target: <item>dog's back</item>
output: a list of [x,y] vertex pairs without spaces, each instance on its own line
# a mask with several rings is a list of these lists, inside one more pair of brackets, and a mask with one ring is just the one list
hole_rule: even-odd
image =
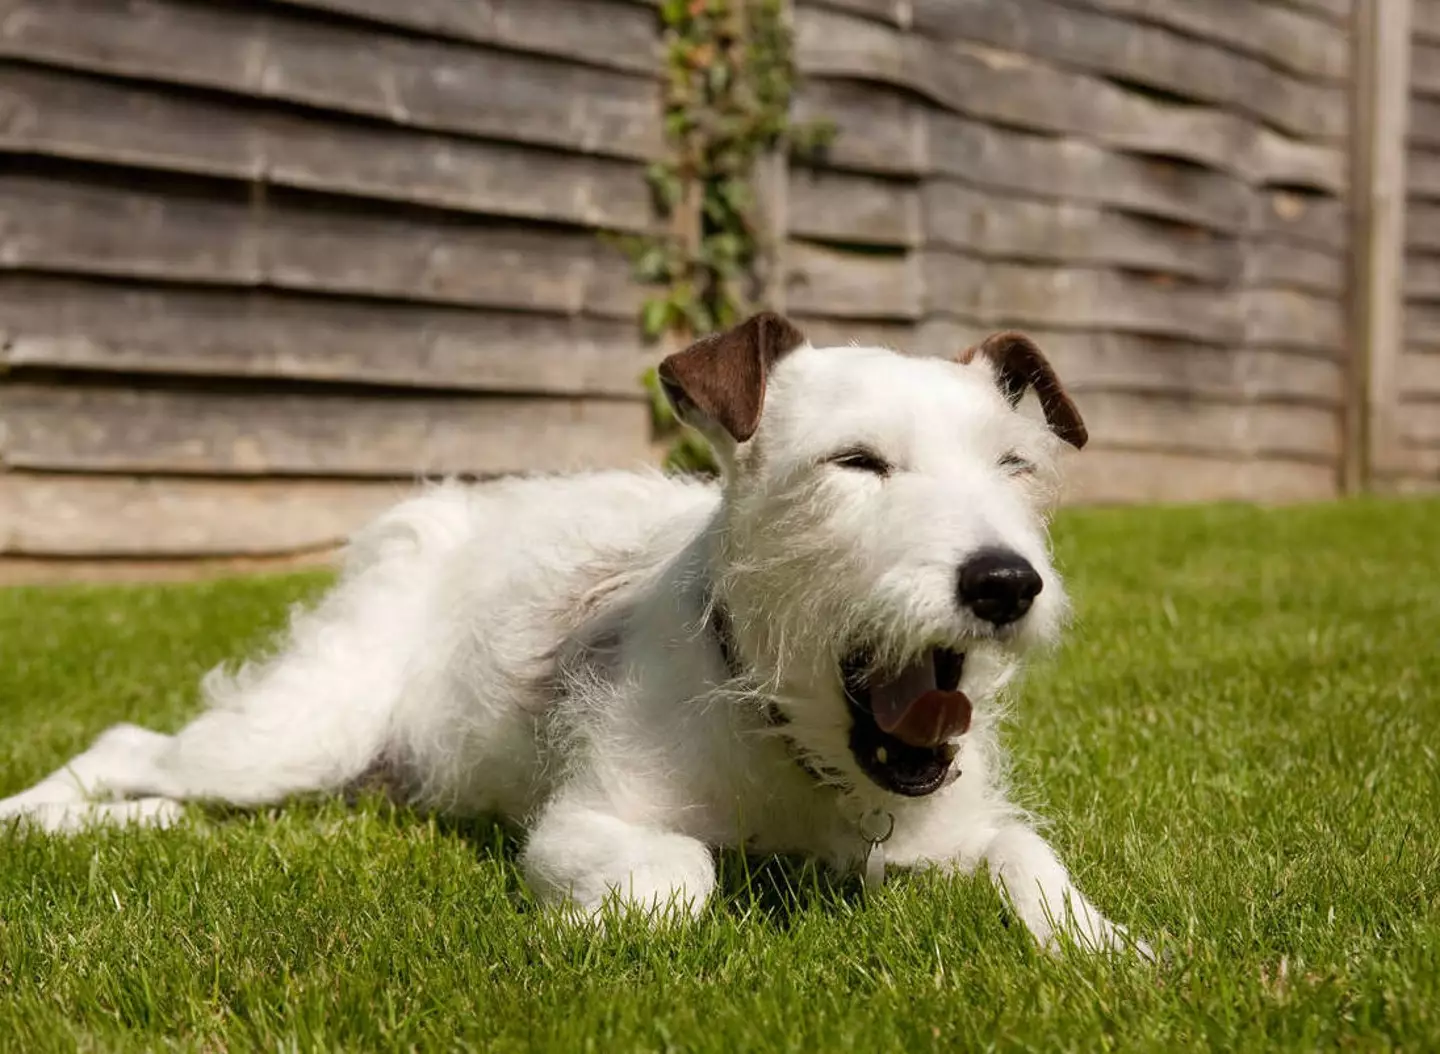
[[396,625],[409,657],[385,744],[389,769],[410,781],[410,792],[421,801],[453,810],[522,818],[544,793],[548,771],[538,725],[555,700],[561,661],[588,642],[609,615],[662,569],[702,530],[719,501],[718,487],[647,472],[604,472],[574,476],[515,479],[472,487],[445,486],[400,505],[357,537],[351,576],[375,575],[390,590],[394,566],[422,592],[413,626]]

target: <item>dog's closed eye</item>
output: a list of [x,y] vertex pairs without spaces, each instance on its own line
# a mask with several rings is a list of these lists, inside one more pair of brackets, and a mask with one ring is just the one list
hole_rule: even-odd
[[851,470],[865,472],[880,476],[888,476],[893,468],[890,462],[871,449],[863,447],[856,447],[841,451],[825,459],[828,464]]
[[1010,451],[1001,456],[998,463],[1009,475],[1017,476],[1033,474],[1037,466],[1014,451]]

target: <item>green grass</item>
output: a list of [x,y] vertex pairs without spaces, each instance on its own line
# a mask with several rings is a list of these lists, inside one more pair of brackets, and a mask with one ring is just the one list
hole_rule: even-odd
[[[1440,1048],[1440,504],[1372,502],[1272,511],[1232,508],[1074,513],[1056,531],[1079,611],[1069,645],[1030,677],[1009,736],[1025,800],[1054,819],[1053,837],[1085,888],[1113,915],[1170,950],[1166,967],[1036,954],[984,881],[902,876],[869,900],[794,863],[723,859],[725,896],[698,925],[658,936],[623,926],[598,939],[555,928],[528,903],[514,867],[515,843],[487,824],[449,825],[368,799],[356,809],[326,801],[252,815],[200,814],[181,831],[99,833],[67,842],[0,832],[0,1050],[240,1050],[440,1048],[638,1050],[1306,1049],[1326,1046]],[[195,677],[279,624],[286,606],[323,584],[315,576],[177,587],[0,591],[0,795],[20,789],[121,717],[173,729],[192,711]]]

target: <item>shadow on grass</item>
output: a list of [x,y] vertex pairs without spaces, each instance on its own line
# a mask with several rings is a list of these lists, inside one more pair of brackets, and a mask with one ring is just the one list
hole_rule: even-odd
[[[719,910],[736,917],[760,917],[776,928],[787,929],[800,914],[815,911],[850,910],[863,899],[863,890],[857,876],[835,874],[828,868],[799,856],[755,856],[733,848],[716,851],[717,885],[712,901]],[[484,858],[504,864],[510,896],[521,911],[541,910],[525,886],[518,862],[525,840],[521,829],[491,818],[462,818],[439,815],[432,817],[439,831],[467,842]],[[407,814],[424,823],[423,815],[393,806],[396,823],[405,823]]]
[[741,917],[757,916],[779,929],[789,929],[798,917],[811,912],[836,913],[853,910],[863,901],[864,891],[857,876],[838,873],[812,860],[796,856],[751,856],[737,850],[724,850],[718,854],[717,899],[726,912]]
[[[303,823],[332,821],[342,815],[368,813],[376,820],[399,831],[412,826],[432,825],[439,837],[465,843],[478,859],[501,865],[498,870],[504,877],[506,897],[519,913],[527,914],[541,910],[525,883],[518,862],[525,841],[522,829],[490,817],[466,817],[429,812],[398,802],[382,791],[368,789],[341,796],[307,796],[258,810],[213,803],[194,806],[207,821],[220,825],[249,821],[266,812]],[[716,852],[717,884],[711,907],[734,918],[757,918],[778,929],[789,929],[799,916],[816,911],[830,913],[851,911],[863,901],[864,891],[857,876],[840,874],[801,856],[757,856],[729,848]]]

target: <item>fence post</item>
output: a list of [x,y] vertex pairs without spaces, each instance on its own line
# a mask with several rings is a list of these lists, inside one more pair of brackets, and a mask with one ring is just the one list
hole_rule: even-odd
[[1354,54],[1351,150],[1352,166],[1351,368],[1345,401],[1343,489],[1350,494],[1368,487],[1395,464],[1398,447],[1399,360],[1404,344],[1404,265],[1406,190],[1406,138],[1408,119],[1412,0],[1356,0],[1353,18]]

